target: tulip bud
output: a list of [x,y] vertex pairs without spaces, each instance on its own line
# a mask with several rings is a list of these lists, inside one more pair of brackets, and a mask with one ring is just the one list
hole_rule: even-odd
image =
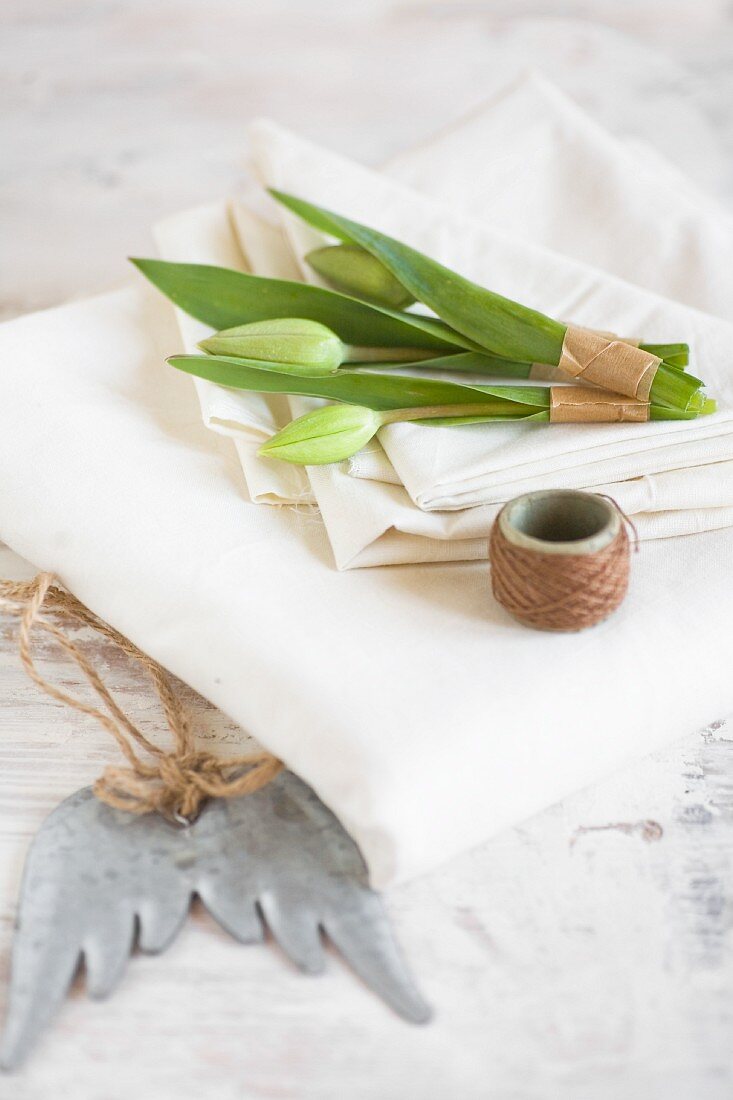
[[345,357],[346,350],[338,336],[323,324],[307,319],[286,318],[252,322],[221,331],[202,341],[199,346],[208,354],[264,361],[278,365],[279,372],[307,376],[317,376],[335,373]]
[[260,447],[258,454],[302,465],[322,465],[341,461],[353,455],[375,435],[382,423],[382,414],[368,408],[345,404],[323,406],[293,421]]
[[358,298],[394,309],[402,309],[413,303],[415,299],[379,259],[357,245],[340,244],[316,249],[307,254],[305,258],[312,268],[336,289]]

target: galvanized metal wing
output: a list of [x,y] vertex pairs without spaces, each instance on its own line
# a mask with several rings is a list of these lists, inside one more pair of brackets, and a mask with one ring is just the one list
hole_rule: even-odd
[[180,846],[179,830],[157,815],[136,816],[109,808],[94,797],[90,788],[82,789],[63,802],[45,821],[33,841],[26,860],[13,950],[8,1018],[0,1050],[0,1065],[10,1069],[20,1061],[62,1002],[83,956],[87,973],[87,988],[92,997],[108,996],[122,977],[139,925],[138,942],[145,951],[162,951],[174,937],[187,913],[191,894],[191,880],[181,873],[175,858]]
[[366,866],[355,843],[309,787],[288,771],[260,790],[239,799],[209,801],[196,822],[181,829],[155,814],[139,816],[112,809],[95,798],[90,787],[77,792],[52,812],[34,839],[26,861],[13,954],[8,1017],[0,1051],[0,1067],[17,1066],[60,1005],[83,958],[90,996],[103,997],[111,993],[121,978],[135,941],[144,951],[159,952],[171,942],[185,918],[192,895],[197,894],[220,925],[244,943],[263,939],[263,918],[286,953],[304,971],[315,974],[324,968],[322,928],[365,982],[401,1015],[414,1023],[428,1020],[430,1011],[413,982],[397,946],[380,899],[368,886]]
[[213,916],[239,938],[249,939],[252,912],[257,904],[276,940],[294,963],[307,972],[318,973],[324,965],[320,931],[321,927],[364,982],[404,1018],[416,1023],[428,1020],[431,1012],[415,985],[397,945],[380,897],[369,888],[367,869],[359,849],[336,818],[304,782],[286,770],[267,786],[244,798],[212,802],[196,824],[198,843],[211,834],[210,859],[200,859],[196,890]]

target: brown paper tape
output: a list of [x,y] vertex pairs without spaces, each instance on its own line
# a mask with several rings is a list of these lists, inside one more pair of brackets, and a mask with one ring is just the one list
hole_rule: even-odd
[[587,332],[604,337],[609,340],[616,341],[627,344],[634,347],[639,347],[640,344],[644,342],[641,338],[622,337],[611,331],[594,329],[586,326],[572,326],[572,322],[566,321],[560,321],[569,327],[581,327]]
[[648,399],[655,374],[661,362],[660,358],[616,339],[612,340],[582,328],[568,325],[563,344],[559,368],[576,379],[593,383],[607,390],[643,401]]
[[[527,377],[531,380],[568,382],[573,380],[573,376],[557,366],[543,363],[532,363]],[[638,348],[643,341],[639,338],[622,337],[610,331],[592,329],[585,326],[575,326],[582,327],[584,331],[603,337],[610,341],[617,341]],[[567,325],[569,322],[561,322]]]
[[648,421],[650,408],[649,403],[630,399],[619,394],[583,386],[552,386],[550,390],[550,421],[554,423],[579,423],[644,422]]

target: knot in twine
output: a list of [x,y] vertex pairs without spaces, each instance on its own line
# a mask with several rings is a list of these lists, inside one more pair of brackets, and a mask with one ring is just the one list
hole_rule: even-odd
[[517,546],[506,539],[497,518],[492,527],[489,544],[492,590],[495,598],[508,612],[523,623],[539,629],[554,631],[579,631],[600,622],[618,608],[627,593],[630,571],[629,539],[625,523],[635,530],[631,522],[611,498],[607,498],[619,512],[623,521],[615,538],[604,548],[591,554],[551,554]]
[[[120,633],[100,619],[72,595],[53,584],[53,574],[40,573],[30,582],[0,581],[0,600],[20,619],[19,652],[25,670],[36,685],[53,698],[95,719],[114,737],[129,766],[108,766],[93,787],[96,796],[112,807],[138,814],[155,811],[181,823],[193,820],[206,798],[229,798],[252,793],[267,784],[283,768],[282,762],[266,751],[222,759],[196,747],[192,731],[163,668]],[[44,612],[96,629],[146,670],[156,688],[174,744],[172,751],[163,750],[148,739],[122,711],[83,652]],[[31,649],[32,631],[41,630],[53,639],[76,664],[104,705],[104,711],[48,682],[36,668]]]

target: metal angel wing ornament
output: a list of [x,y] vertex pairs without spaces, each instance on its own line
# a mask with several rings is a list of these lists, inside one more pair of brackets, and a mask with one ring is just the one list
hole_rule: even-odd
[[[121,979],[134,945],[154,954],[169,946],[185,919],[193,896],[198,896],[216,921],[242,943],[261,942],[266,924],[287,955],[301,970],[315,975],[325,967],[321,931],[326,934],[368,986],[407,1021],[422,1023],[431,1016],[405,965],[379,897],[369,887],[366,867],[356,844],[311,789],[267,754],[223,762],[195,750],[162,670],[64,592],[50,587],[50,577],[43,575],[27,586],[15,586],[9,597],[21,616],[21,652],[30,674],[46,691],[78,707],[79,703],[42,681],[29,655],[28,636],[33,625],[49,630],[81,667],[107,707],[122,724],[113,731],[133,767],[109,769],[95,789],[85,787],[64,801],[45,821],[31,845],[25,865],[12,958],[9,1006],[0,1051],[0,1068],[11,1069],[19,1065],[62,1002],[83,959],[89,993],[93,998],[109,996]],[[155,679],[177,744],[170,755],[150,743],[121,713],[78,649],[53,624],[37,615],[44,600],[54,609],[102,630],[148,666]],[[130,747],[130,737],[154,758],[146,765]],[[109,716],[85,705],[85,710],[108,724]]]
[[26,862],[12,962],[10,1005],[0,1053],[0,1063],[6,1070],[19,1064],[61,1004],[83,957],[90,996],[107,997],[121,980],[135,940],[144,952],[161,952],[172,942],[187,914],[191,898],[197,894],[219,924],[244,944],[262,941],[265,921],[279,944],[296,965],[311,975],[323,970],[322,928],[362,979],[400,1015],[415,1023],[426,1021],[430,1011],[412,981],[393,938],[381,901],[367,885],[366,869],[358,848],[315,794],[291,772],[284,771],[259,791],[239,798],[210,800],[193,824],[181,827],[154,813],[135,815],[105,805],[87,787],[70,796],[49,816],[33,842]]

